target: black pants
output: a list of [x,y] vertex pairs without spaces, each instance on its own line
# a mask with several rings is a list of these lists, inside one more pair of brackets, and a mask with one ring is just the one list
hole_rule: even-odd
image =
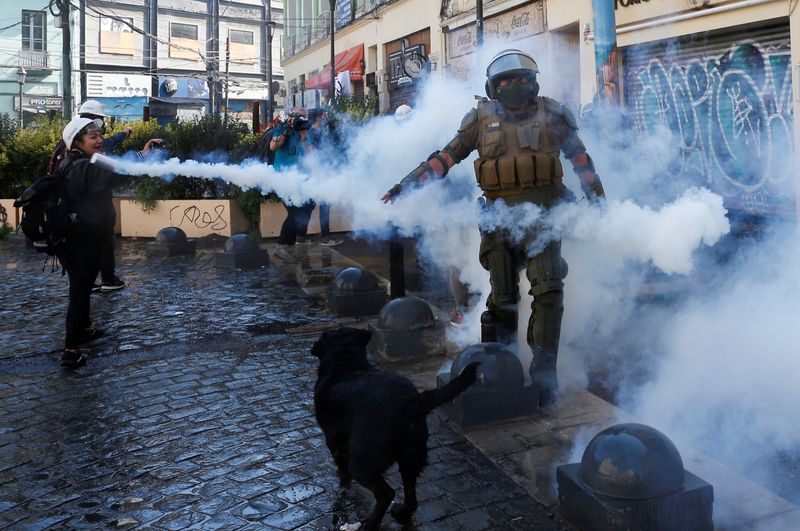
[[279,236],[278,243],[284,245],[295,245],[298,235],[303,236],[307,234],[308,225],[315,206],[314,202],[308,202],[299,207],[283,203],[287,211],[287,216],[282,225]]
[[113,227],[110,227],[107,231],[103,231],[101,245],[99,260],[100,273],[102,282],[109,283],[113,282],[116,278],[115,269],[114,242],[115,235]]
[[320,229],[321,237],[326,238],[330,236],[330,213],[331,205],[327,203],[320,203],[319,207],[319,211]]
[[66,325],[65,348],[74,349],[78,347],[81,340],[85,335],[85,330],[91,325],[90,310],[90,298],[92,288],[100,268],[103,233],[75,226],[70,233],[68,245],[62,258],[62,263],[69,278],[69,300],[66,318]]

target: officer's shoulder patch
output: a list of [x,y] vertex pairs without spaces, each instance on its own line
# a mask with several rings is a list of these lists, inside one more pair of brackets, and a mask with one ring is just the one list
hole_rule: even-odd
[[484,120],[492,116],[496,116],[495,101],[486,99],[478,102],[476,110],[477,110],[477,118],[480,120]]
[[579,129],[576,117],[573,111],[567,104],[562,107],[562,114],[564,119],[568,126],[575,130]]
[[551,113],[559,115],[563,114],[563,106],[557,101],[551,98],[542,96],[542,99],[546,110]]
[[475,108],[469,110],[463,118],[460,126],[459,130],[463,130],[468,128],[472,126],[478,122],[478,114],[479,110]]

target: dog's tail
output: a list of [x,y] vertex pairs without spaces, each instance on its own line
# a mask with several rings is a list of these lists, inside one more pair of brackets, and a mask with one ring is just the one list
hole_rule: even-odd
[[428,390],[421,393],[420,415],[424,416],[431,412],[433,409],[451,401],[475,382],[477,375],[478,362],[474,362],[467,365],[458,376],[443,386],[432,390]]

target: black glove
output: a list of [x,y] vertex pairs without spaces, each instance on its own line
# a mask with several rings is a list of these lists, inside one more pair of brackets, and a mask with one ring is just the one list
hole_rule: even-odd
[[587,199],[592,202],[605,202],[605,192],[600,178],[595,174],[594,181],[590,184],[581,183],[581,188]]
[[396,184],[387,191],[387,194],[391,200],[395,198],[401,194],[403,190],[402,186],[400,184]]

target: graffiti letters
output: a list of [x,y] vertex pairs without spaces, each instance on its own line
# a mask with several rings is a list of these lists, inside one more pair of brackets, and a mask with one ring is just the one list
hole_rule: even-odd
[[8,215],[6,210],[4,206],[0,204],[0,227],[1,227],[7,224],[8,220]]
[[666,130],[671,132],[676,149],[669,170],[675,177],[708,187],[724,196],[728,207],[754,213],[765,213],[777,210],[793,211],[794,190],[791,177],[793,149],[792,128],[792,82],[789,43],[763,45],[750,42],[736,44],[725,51],[689,56],[683,51],[679,59],[669,60],[669,53],[660,54],[655,49],[648,64],[627,72],[628,100],[632,108],[636,131],[656,135]]
[[195,205],[186,207],[181,205],[176,206],[170,209],[170,223],[176,227],[181,227],[184,222],[199,229],[209,229],[213,231],[219,231],[224,230],[228,226],[226,221],[223,216],[225,212],[225,207],[222,203],[214,206],[211,211],[202,209]]

